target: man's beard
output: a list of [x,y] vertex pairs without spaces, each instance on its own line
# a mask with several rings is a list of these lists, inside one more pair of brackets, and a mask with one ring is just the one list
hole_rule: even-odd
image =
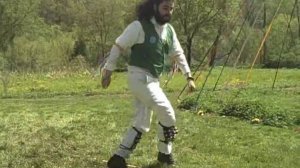
[[154,16],[158,24],[163,25],[166,23],[170,22],[171,20],[171,15],[167,15],[161,16],[162,15],[158,12],[157,13],[156,11]]

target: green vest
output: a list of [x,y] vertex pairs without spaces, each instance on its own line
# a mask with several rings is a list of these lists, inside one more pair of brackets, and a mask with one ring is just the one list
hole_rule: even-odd
[[167,26],[167,38],[163,40],[161,39],[157,33],[153,24],[149,21],[140,21],[141,24],[145,33],[145,39],[144,43],[140,44],[135,44],[131,49],[131,54],[129,62],[129,65],[140,67],[149,71],[153,76],[158,78],[160,76],[164,69],[165,59],[168,55],[169,53],[169,49],[172,45],[173,41],[173,33],[170,25],[168,23]]

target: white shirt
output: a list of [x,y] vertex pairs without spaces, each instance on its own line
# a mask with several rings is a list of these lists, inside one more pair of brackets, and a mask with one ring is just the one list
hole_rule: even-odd
[[[118,46],[114,45],[111,50],[110,54],[104,68],[112,71],[116,69],[116,65],[117,59],[119,56],[121,52],[119,48],[121,47],[124,51],[130,48],[136,44],[140,44],[144,43],[145,37],[145,33],[140,22],[139,21],[135,21],[130,24],[127,27],[121,35],[117,38],[115,42]],[[177,36],[172,26],[171,27],[173,34],[173,44],[170,48],[169,55],[170,59],[172,59],[176,61],[176,63],[184,74],[190,73],[190,69],[187,62],[182,48],[177,38]],[[167,38],[167,25],[159,25],[153,17],[150,21],[154,24],[156,32],[159,36],[163,40]]]

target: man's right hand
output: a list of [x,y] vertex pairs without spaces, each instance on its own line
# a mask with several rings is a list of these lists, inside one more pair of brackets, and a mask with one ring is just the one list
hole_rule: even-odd
[[196,87],[196,86],[193,79],[189,80],[188,81],[188,86],[189,90],[187,91],[191,92],[195,91]]
[[110,85],[111,79],[112,71],[105,69],[103,69],[102,72],[102,79],[101,80],[102,88],[106,89]]

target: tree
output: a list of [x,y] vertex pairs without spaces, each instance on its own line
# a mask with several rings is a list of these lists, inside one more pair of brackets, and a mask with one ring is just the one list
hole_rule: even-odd
[[185,47],[187,51],[187,61],[189,65],[191,65],[192,57],[192,47],[194,39],[198,34],[202,26],[207,24],[218,15],[220,10],[216,9],[215,2],[216,1],[206,0],[177,0],[177,10],[175,14],[176,21],[179,26],[180,32],[182,32],[185,37]]
[[25,0],[27,1],[19,0],[15,0],[5,1],[1,0],[0,3],[0,51],[5,51],[10,43],[12,42],[14,38],[22,33],[22,29],[28,24],[26,24],[32,16],[35,11],[38,0]]
[[78,6],[74,5],[77,3],[73,0],[41,0],[40,6],[39,9],[39,15],[44,19],[46,23],[51,25],[54,24],[60,25],[64,30],[71,31],[74,23],[75,21],[76,10]]
[[[210,67],[214,65],[215,59],[217,55],[219,45],[220,41],[221,38],[220,38],[223,33],[224,32],[228,30],[226,25],[224,30],[224,27],[225,23],[224,19],[222,19],[218,22],[220,22],[217,36],[213,44],[212,48],[210,52],[209,60],[208,64]],[[227,9],[226,4],[227,0],[220,0],[217,2],[217,6],[221,11],[224,15],[225,16],[227,16]]]
[[[300,6],[299,3],[297,3],[296,9],[297,8],[297,21],[298,21],[298,37],[300,38],[300,7],[299,7]],[[298,1],[297,1],[298,2]]]
[[87,47],[90,53],[89,61],[97,63],[96,59],[100,59],[105,56],[111,47],[114,42],[114,40],[121,32],[124,26],[124,21],[129,17],[133,16],[124,10],[125,5],[129,0],[125,1],[115,0],[106,1],[108,0],[101,0],[93,1],[83,0],[81,4],[82,8],[78,12],[77,10],[78,15],[77,15],[75,23],[77,27],[77,35],[87,43]]
[[[14,48],[14,39],[17,37],[22,36],[22,35],[26,29],[31,26],[31,22],[36,16],[36,12],[39,1],[40,0],[15,0],[5,1],[1,0],[0,3],[0,52],[6,52],[9,46],[10,47]],[[4,55],[7,56],[1,59],[6,61],[9,65],[8,64],[9,69],[14,70],[16,67],[16,57],[13,51],[8,55]]]

